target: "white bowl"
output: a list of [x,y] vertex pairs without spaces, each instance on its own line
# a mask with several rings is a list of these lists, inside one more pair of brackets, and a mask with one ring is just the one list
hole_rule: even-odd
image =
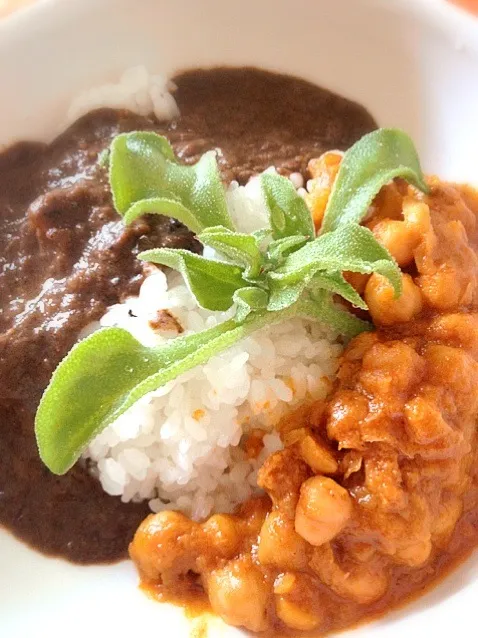
[[[382,124],[402,127],[410,133],[419,147],[425,170],[453,179],[478,183],[478,135],[475,123],[478,112],[478,22],[439,0],[242,0],[238,3],[213,0],[45,0],[0,23],[0,77],[1,97],[0,146],[21,139],[50,139],[61,129],[71,98],[82,90],[115,78],[127,67],[141,63],[151,71],[169,74],[187,67],[217,65],[254,65],[299,75],[363,103]],[[15,638],[55,638],[108,635],[118,638],[144,633],[182,637],[189,635],[190,625],[180,610],[152,602],[136,588],[137,579],[131,563],[100,567],[79,567],[41,556],[14,540],[8,533],[0,530],[0,635]],[[427,635],[447,636],[463,627],[467,634],[473,635],[475,601],[478,595],[478,559],[473,557],[427,596],[379,621],[351,631],[352,638],[397,638]],[[209,635],[242,635],[216,621]]]

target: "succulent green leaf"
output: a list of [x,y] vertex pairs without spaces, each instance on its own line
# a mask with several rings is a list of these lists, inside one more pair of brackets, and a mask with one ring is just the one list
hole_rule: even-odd
[[235,265],[207,259],[201,256],[182,249],[158,248],[142,252],[137,257],[142,260],[169,267],[181,273],[189,289],[196,299],[200,307],[215,311],[224,311],[231,307],[235,291],[243,287],[245,283],[242,277],[244,271]]
[[288,256],[283,265],[275,271],[268,274],[271,288],[277,286],[286,287],[300,283],[319,272],[324,271],[331,273],[347,271],[363,273],[379,273],[386,277],[392,285],[397,296],[401,293],[401,276],[399,268],[388,251],[379,243],[368,229],[352,223],[340,227],[334,231],[320,236],[313,241],[309,242],[302,248]]
[[338,304],[334,303],[332,293],[323,289],[317,292],[314,300],[301,300],[297,305],[297,315],[308,319],[320,321],[329,325],[334,331],[347,337],[352,338],[365,331],[369,331],[373,329],[373,325],[357,317],[351,313],[341,308]]
[[104,328],[76,344],[56,369],[38,407],[35,422],[35,432],[40,455],[43,462],[54,473],[63,474],[70,469],[93,438],[146,394],[160,387],[196,366],[204,363],[216,354],[223,351],[252,332],[268,324],[282,320],[287,316],[283,313],[264,313],[250,316],[241,324],[232,319],[202,332],[179,337],[153,348],[143,346],[126,330],[119,328]]
[[234,302],[237,304],[237,308],[235,318],[236,322],[242,322],[253,312],[262,311],[266,310],[268,301],[268,295],[266,291],[258,287],[250,286],[237,290],[234,294]]
[[303,198],[298,195],[290,180],[275,173],[263,173],[260,177],[263,192],[269,211],[273,240],[296,235],[301,235],[311,238],[316,234],[311,214]]
[[282,310],[296,303],[306,290],[312,294],[322,289],[333,293],[339,295],[356,307],[366,310],[368,305],[365,302],[350,284],[344,278],[340,272],[333,272],[321,271],[314,273],[313,268],[309,273],[304,275],[302,279],[295,283],[284,287],[281,282],[272,278],[270,280],[270,289],[269,302],[267,308],[270,311],[277,311]]
[[235,228],[227,210],[224,188],[220,178],[214,151],[204,154],[196,164],[189,166],[178,163],[173,150],[166,138],[151,132],[133,132],[119,135],[111,143],[109,165],[109,176],[114,205],[119,214],[129,223],[145,212],[167,214],[186,224],[194,232],[199,232],[207,227],[221,225],[231,229]]
[[269,299],[267,307],[267,310],[277,312],[285,309],[291,306],[297,302],[307,285],[308,281],[306,280],[297,282],[287,286],[282,286],[275,281],[271,279],[269,290]]
[[389,252],[379,244],[371,232],[359,225],[379,189],[394,177],[400,177],[427,193],[427,189],[413,143],[402,131],[383,129],[364,137],[345,154],[326,211],[321,235],[315,239],[312,218],[304,202],[287,179],[270,173],[261,175],[261,184],[270,214],[271,228],[248,234],[235,232],[227,207],[214,153],[207,153],[193,166],[180,165],[167,139],[150,132],[121,134],[112,141],[109,156],[104,154],[100,160],[109,164],[110,183],[115,206],[127,224],[146,212],[173,216],[199,235],[199,239],[225,257],[227,261],[214,261],[184,250],[159,248],[141,253],[138,258],[179,270],[200,306],[215,311],[224,311],[236,304],[235,317],[200,333],[183,335],[154,348],[144,347],[126,331],[119,328],[104,328],[77,344],[56,369],[40,403],[35,420],[35,430],[41,458],[54,473],[62,474],[68,470],[95,436],[144,396],[219,353],[261,327],[296,316],[326,322],[338,333],[351,337],[373,327],[335,303],[336,295],[359,308],[366,309],[366,304],[343,276],[343,272],[380,273],[390,281],[397,297],[401,291],[401,272]]
[[262,245],[262,243],[270,239],[272,232],[270,228],[263,228],[252,232],[251,234],[257,241],[259,245]]
[[336,230],[341,225],[353,222],[358,223],[364,218],[373,199],[384,185],[395,178],[401,177],[420,190],[427,193],[429,189],[425,181],[416,149],[410,137],[403,131],[391,128],[382,128],[365,135],[346,152],[340,166],[325,212],[321,230],[322,234]]
[[243,233],[233,232],[224,227],[220,226],[206,229],[198,235],[199,241],[220,253],[233,263],[244,268],[244,277],[247,279],[252,279],[259,276],[264,262],[263,256],[259,248],[259,243],[255,236]]
[[170,197],[158,197],[153,198],[140,200],[131,205],[131,206],[123,216],[123,220],[126,225],[130,225],[133,221],[146,214],[157,214],[171,217],[179,221],[193,231],[197,226],[197,220],[194,214],[179,201]]
[[275,266],[281,265],[284,259],[291,253],[305,245],[311,238],[301,235],[294,235],[296,236],[285,237],[277,240],[273,240],[269,245],[267,249],[267,258],[270,263]]
[[344,278],[341,272],[317,272],[312,278],[308,286],[308,288],[312,294],[316,291],[323,289],[340,296],[344,299],[348,301],[354,306],[361,309],[365,310],[369,309],[367,305],[357,292]]

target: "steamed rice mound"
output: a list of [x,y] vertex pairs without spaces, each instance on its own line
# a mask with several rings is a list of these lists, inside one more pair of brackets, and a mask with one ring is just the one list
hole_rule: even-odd
[[[341,348],[331,330],[315,322],[294,319],[261,330],[219,355],[145,397],[99,435],[85,453],[106,492],[128,501],[148,500],[152,511],[177,509],[199,520],[216,511],[227,512],[257,491],[256,480],[257,471],[267,457],[283,446],[274,428],[280,419],[298,404],[325,397],[337,368]],[[207,311],[200,308],[179,275],[148,266],[147,276],[138,295],[112,307],[88,332],[101,326],[119,326],[126,329],[144,345],[152,346],[182,334],[193,333],[220,323],[231,316],[233,309],[225,313]],[[244,188],[233,182],[227,192],[228,209],[238,228],[247,233],[267,225],[267,210],[257,179],[252,179]],[[242,446],[251,430],[263,430],[262,448],[257,455],[246,452]]]

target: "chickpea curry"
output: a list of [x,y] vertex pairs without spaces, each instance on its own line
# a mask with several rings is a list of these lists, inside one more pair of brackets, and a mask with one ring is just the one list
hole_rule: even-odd
[[[478,492],[475,436],[478,405],[478,196],[470,187],[445,184],[432,176],[429,195],[419,193],[399,178],[385,186],[374,200],[364,223],[392,254],[402,270],[402,294],[396,300],[390,282],[380,274],[364,275],[350,273],[346,278],[366,300],[375,329],[351,340],[343,354],[335,384],[326,400],[305,405],[281,421],[279,428],[284,448],[268,457],[259,472],[258,483],[266,495],[246,501],[233,515],[216,514],[200,524],[173,510],[151,515],[140,525],[129,550],[145,586],[163,598],[186,602],[203,591],[213,611],[230,624],[273,635],[306,632],[320,635],[377,615],[419,593],[467,554],[478,541]],[[308,165],[313,180],[306,199],[318,230],[341,159],[340,153],[327,153]]]

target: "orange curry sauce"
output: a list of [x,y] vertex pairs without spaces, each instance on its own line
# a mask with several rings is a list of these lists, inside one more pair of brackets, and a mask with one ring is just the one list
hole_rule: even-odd
[[[365,296],[376,330],[353,339],[344,351],[335,385],[326,401],[304,406],[279,424],[284,450],[269,456],[259,473],[258,482],[268,496],[247,501],[234,515],[216,515],[199,524],[174,511],[149,516],[141,525],[129,549],[146,587],[158,597],[202,607],[207,599],[213,611],[230,624],[276,636],[303,632],[320,635],[369,619],[417,596],[468,555],[478,542],[478,499],[476,427],[478,396],[478,195],[470,188],[445,184],[431,177],[429,196],[418,193],[399,180],[385,187],[378,196],[365,223],[396,258],[403,271],[403,295],[396,301],[389,283],[379,275],[350,277],[351,283]],[[331,152],[309,164],[313,180],[308,202],[318,228],[341,157]]]

